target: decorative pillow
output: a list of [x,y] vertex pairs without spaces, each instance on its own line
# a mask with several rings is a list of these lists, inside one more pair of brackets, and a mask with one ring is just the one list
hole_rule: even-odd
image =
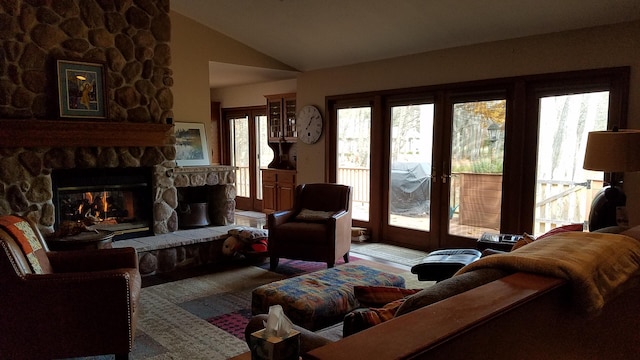
[[323,221],[329,219],[336,212],[328,211],[322,211],[306,209],[303,209],[296,215],[295,220],[302,221]]
[[535,239],[540,239],[559,233],[573,231],[578,231],[582,232],[584,230],[584,226],[581,222],[576,224],[571,224],[558,227],[555,228],[550,230],[544,234],[540,235]]
[[394,318],[396,311],[405,300],[405,298],[401,298],[387,304],[380,308],[357,309],[347,314],[343,321],[343,337],[351,335]]
[[370,307],[379,307],[384,306],[389,303],[405,297],[409,295],[413,295],[422,289],[407,289],[390,286],[362,286],[356,285],[354,288],[354,295],[361,306]]
[[523,234],[523,238],[519,240],[515,243],[511,249],[513,251],[536,240],[542,239],[559,233],[574,231],[578,231],[582,232],[584,229],[584,225],[581,223],[577,223],[575,224],[571,224],[558,227],[554,228],[543,234],[537,237],[533,237],[533,236],[526,233]]
[[269,237],[268,236],[268,230],[248,227],[237,227],[229,230],[227,234],[233,236],[242,241],[248,243],[253,243],[255,240]]
[[25,220],[16,216],[2,216],[0,219],[0,227],[14,238],[20,247],[27,260],[32,271],[36,274],[42,274],[50,271],[48,260],[45,252],[38,238],[30,224]]

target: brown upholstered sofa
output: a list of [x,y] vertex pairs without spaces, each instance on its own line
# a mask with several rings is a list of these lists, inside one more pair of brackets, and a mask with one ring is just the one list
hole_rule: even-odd
[[[624,235],[606,234],[586,234],[584,242],[574,238],[579,236],[555,235],[533,246],[528,245],[511,253],[483,258],[452,277],[410,296],[398,310],[394,318],[376,326],[334,342],[302,329],[301,350],[304,359],[342,359],[365,358],[388,359],[422,358],[429,359],[628,359],[640,353],[640,338],[635,330],[640,326],[640,304],[637,300],[640,295],[640,227]],[[526,257],[548,244],[553,244],[550,251],[555,252],[560,247],[563,262],[556,266],[544,266],[540,273],[535,273],[525,266],[526,271],[519,271],[509,264],[512,260],[532,262],[534,267],[541,264]],[[579,264],[585,261],[586,274],[594,273],[593,279],[604,282],[595,294],[580,280],[562,275],[565,264]],[[246,329],[246,335],[262,327],[261,318],[254,318]],[[602,237],[601,247],[592,247],[592,237]],[[609,258],[602,263],[598,258]]]
[[131,248],[69,251],[60,252],[48,251],[47,245],[37,227],[25,218],[6,215],[0,217],[0,315],[0,359],[46,359],[115,354],[117,359],[126,359],[132,348],[137,317],[141,283],[136,251]]

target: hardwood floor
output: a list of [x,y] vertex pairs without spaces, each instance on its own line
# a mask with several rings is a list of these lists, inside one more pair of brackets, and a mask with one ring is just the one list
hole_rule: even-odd
[[[368,260],[379,262],[405,270],[410,270],[411,266],[410,258],[404,261],[398,256],[398,252],[393,250],[404,250],[404,248],[391,245],[386,246],[393,254],[384,255],[384,252],[378,252],[377,256],[370,256],[358,251],[359,248],[368,246],[373,244],[364,242],[362,243],[353,243],[352,248],[352,254],[357,255],[357,257]],[[266,228],[266,215],[260,212],[237,210],[235,216],[235,225],[248,226],[258,228]],[[424,256],[428,255],[425,251]]]

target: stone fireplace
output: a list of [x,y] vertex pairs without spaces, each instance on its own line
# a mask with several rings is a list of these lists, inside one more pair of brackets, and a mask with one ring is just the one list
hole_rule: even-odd
[[[172,131],[173,105],[170,41],[171,33],[169,0],[119,0],[109,1],[87,0],[64,0],[48,1],[17,0],[0,2],[0,119],[0,214],[19,213],[36,222],[44,233],[54,231],[59,210],[54,201],[52,174],[59,171],[70,170],[89,173],[99,169],[125,169],[145,168],[151,171],[151,230],[155,235],[175,232],[180,227],[176,209],[179,204],[176,183],[195,187],[203,177],[206,181],[201,186],[220,186],[224,198],[220,203],[226,214],[232,201],[234,176],[231,168],[205,167],[195,172],[176,167],[175,138]],[[88,119],[60,119],[58,115],[58,96],[55,63],[56,59],[74,59],[105,64],[107,118],[99,121]]]
[[[234,222],[235,196],[235,168],[228,166],[176,167],[174,145],[156,146],[132,146],[131,142],[142,145],[161,141],[171,143],[174,139],[170,126],[166,125],[153,137],[153,126],[148,127],[146,135],[139,135],[130,140],[121,133],[123,125],[115,125],[119,130],[112,130],[122,135],[116,141],[117,147],[100,146],[94,147],[73,146],[77,138],[63,136],[64,130],[51,130],[43,133],[47,123],[39,120],[17,120],[11,122],[0,120],[4,136],[0,136],[0,214],[18,213],[28,217],[39,225],[44,233],[54,232],[59,213],[55,203],[52,174],[67,170],[80,177],[85,174],[103,173],[108,170],[125,173],[141,168],[149,169],[151,182],[151,232],[158,235],[173,232],[179,229],[179,217],[176,210],[179,204],[178,188],[189,187],[209,187],[204,201],[210,202],[210,217],[213,225],[226,225]],[[92,140],[98,145],[114,142],[107,132],[106,136]],[[61,147],[49,147],[51,142],[59,143]],[[93,123],[89,128],[93,130],[97,126]],[[83,127],[82,123],[74,123],[78,127]]]

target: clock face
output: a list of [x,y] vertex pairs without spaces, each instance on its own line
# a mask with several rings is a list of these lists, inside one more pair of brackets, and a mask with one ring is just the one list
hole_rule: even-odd
[[298,114],[296,122],[297,122],[297,128],[298,138],[303,142],[307,144],[312,144],[318,141],[323,131],[323,123],[321,115],[318,109],[314,106],[309,105],[302,108]]

